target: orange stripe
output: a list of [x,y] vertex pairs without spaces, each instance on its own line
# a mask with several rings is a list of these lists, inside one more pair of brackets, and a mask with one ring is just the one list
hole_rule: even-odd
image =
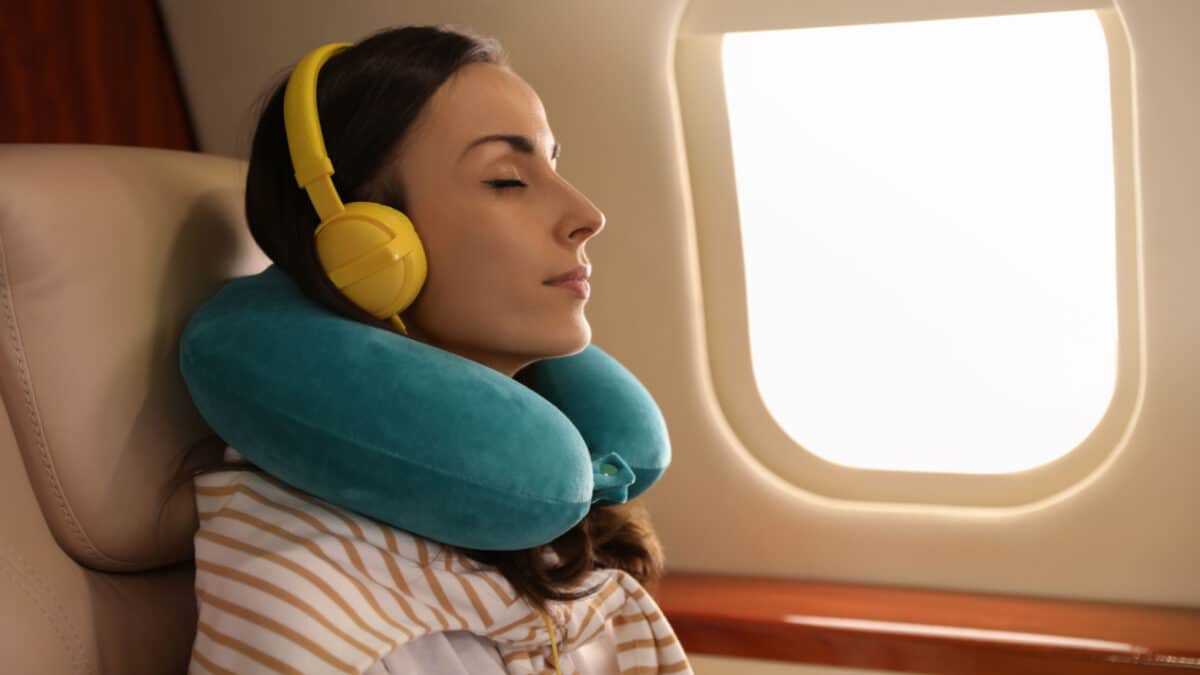
[[[339,540],[352,564],[364,577],[370,579],[371,575],[368,571],[354,543],[333,532],[315,517],[310,514],[277,502],[247,486],[241,484],[239,491],[254,500],[270,508],[274,508],[296,517],[315,529]],[[393,581],[399,581],[401,592],[385,586],[381,586],[402,609],[409,619],[418,624],[426,634],[431,628],[418,618],[415,612],[401,593],[405,592],[410,596],[414,596],[396,567],[395,562],[384,555],[389,567]],[[340,514],[330,512],[319,504],[303,495],[289,490],[285,490],[340,519],[358,534],[364,546],[371,546],[362,535],[361,529],[355,524],[347,520]],[[413,634],[409,631],[409,639],[414,638]],[[381,611],[377,605],[376,611]]]
[[343,513],[332,512],[337,516],[343,519],[344,521],[358,540],[367,541],[364,533],[360,526],[352,519],[345,517]]
[[[415,597],[395,560],[390,556],[384,555],[384,560],[393,579],[403,593]],[[391,527],[382,527],[385,543],[389,550],[397,556],[409,561],[409,559],[400,552],[398,543]],[[443,615],[434,607],[428,607],[442,626],[443,630],[448,629],[448,625]],[[432,632],[432,628],[423,621],[413,616],[412,618],[423,628],[424,632]]]
[[238,675],[234,672],[219,666],[205,657],[198,649],[194,648],[191,655],[194,662],[199,664],[207,670],[217,675]]
[[255,476],[279,490],[317,509],[342,522],[358,540],[366,541],[366,537],[358,524],[344,513],[341,508],[298,489],[268,474],[259,473]]
[[305,675],[304,673],[288,664],[236,639],[217,631],[204,622],[199,622],[197,630],[214,642],[239,653],[270,668],[288,675]]
[[387,548],[393,553],[400,555],[398,544],[391,527],[384,527],[382,528]]
[[[597,611],[603,612],[603,605],[620,586],[617,577],[612,577],[605,585],[597,595],[588,599],[588,610],[580,624],[581,630],[591,622],[596,615]],[[576,643],[572,640],[568,640],[568,645]]]
[[322,591],[336,604],[352,618],[359,627],[381,641],[394,648],[396,641],[375,630],[348,604],[344,598],[327,583],[315,574],[303,566],[275,553],[249,545],[232,538],[202,529],[196,535],[227,547],[269,560],[305,578]]
[[449,557],[457,562],[469,571],[476,571],[480,569],[479,564],[462,554],[452,547],[447,546],[446,549]]
[[375,651],[339,628],[326,618],[323,613],[297,596],[269,582],[248,573],[205,560],[196,560],[197,569],[251,586],[284,602],[291,605],[308,616],[333,633],[365,654],[374,657]]
[[392,619],[390,615],[384,611],[362,581],[347,572],[340,564],[333,560],[312,540],[294,534],[254,516],[230,507],[225,507],[217,514],[228,519],[236,520],[301,546],[331,566],[356,587],[363,599],[376,613],[378,617],[393,627],[406,633],[409,639],[415,637],[413,632],[406,627]]
[[267,480],[278,489],[279,489],[341,521],[352,533],[359,540],[366,541],[366,537],[358,524],[338,507],[288,485],[282,484],[276,480]]
[[[509,595],[491,574],[471,574],[470,577],[483,580],[492,591],[498,600],[503,603],[505,608],[512,607],[512,603],[517,602],[515,597]],[[445,546],[446,556],[452,560],[457,560],[459,565],[472,571],[478,571],[482,568],[469,558],[456,551],[450,546]],[[383,535],[389,550],[400,554],[400,546],[396,542],[396,537],[389,527],[383,527]],[[476,605],[476,610],[485,615],[484,627],[490,627],[494,620]],[[395,568],[396,564],[394,560],[384,556],[390,567]],[[397,568],[393,575],[398,575],[399,572]],[[401,577],[400,584],[405,583]],[[413,592],[407,591],[411,596]],[[474,596],[471,603],[475,602]]]
[[483,574],[479,576],[489,585],[499,600],[501,600],[507,608],[516,602],[517,598],[508,594],[500,584],[489,574]]
[[667,665],[651,666],[642,666],[626,669],[621,671],[620,675],[657,675],[665,673],[673,673],[682,671],[688,669],[689,665],[687,659]]
[[462,628],[468,628],[468,622],[454,610],[444,590],[436,576],[430,568],[428,548],[424,539],[415,539],[419,554],[421,568],[440,605],[444,609],[461,624]]
[[439,607],[432,605],[425,605],[432,613],[440,625],[443,631],[450,631],[450,624],[445,615]]
[[534,621],[538,617],[534,613],[530,613],[518,620],[484,634],[484,637],[490,638],[494,638],[512,630],[522,625],[522,624]]
[[655,640],[651,639],[636,639],[623,642],[617,644],[617,651],[618,653],[632,650],[640,648],[651,648],[655,647]]
[[592,633],[585,638],[581,640],[575,641],[580,645],[585,645],[589,643],[598,636],[601,632],[605,630],[607,624],[602,622]]
[[650,615],[636,614],[622,614],[617,616],[612,619],[614,626],[618,626],[638,622],[644,619],[649,623],[653,623],[662,620],[662,616],[661,611],[656,611]]
[[453,574],[463,588],[471,602],[476,612],[483,622],[484,628],[490,628],[494,621],[492,617],[480,599],[474,588],[465,576],[457,574]]
[[197,589],[197,595],[203,600],[227,613],[254,624],[261,628],[275,633],[279,636],[299,645],[328,663],[337,669],[350,675],[358,675],[359,671],[354,667],[338,658],[331,653],[297,631],[271,618],[213,595],[203,590]]
[[644,640],[627,640],[617,645],[617,651],[620,652],[641,649],[655,649],[655,647],[670,645],[670,641],[664,645],[660,645],[658,640],[650,639]]
[[[236,486],[237,491],[245,495],[251,499],[263,505],[286,513],[305,523],[314,529],[338,539],[342,543],[343,547],[355,568],[366,576],[370,577],[357,552],[342,535],[335,533],[325,526],[321,521],[311,514],[278,502],[258,492],[245,484]],[[362,541],[361,530],[357,534],[358,538]]]
[[195,493],[206,496],[230,496],[236,492],[236,484],[228,484],[223,486],[204,486],[196,485],[194,488]]
[[[393,581],[398,587],[401,594],[416,598],[415,595],[410,588],[395,560],[391,555],[381,554],[386,566]],[[407,602],[403,601],[403,597],[399,597],[403,608],[410,619],[420,627],[420,633],[423,634],[432,632],[432,628],[417,616]]]

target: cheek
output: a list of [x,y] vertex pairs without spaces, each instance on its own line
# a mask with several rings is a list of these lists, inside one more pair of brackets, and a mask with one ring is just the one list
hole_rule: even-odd
[[429,286],[430,295],[436,295],[441,303],[484,310],[491,305],[503,305],[511,312],[513,303],[528,302],[537,298],[541,279],[553,263],[542,259],[546,243],[537,240],[528,226],[497,214],[481,214],[459,213],[431,227],[428,237],[423,236],[430,267]]
[[535,219],[513,207],[494,206],[490,208],[477,208],[463,213],[459,222],[465,224],[457,232],[451,256],[458,259],[465,272],[493,283],[522,280],[536,279],[541,272],[538,266],[538,253],[545,244],[538,239]]

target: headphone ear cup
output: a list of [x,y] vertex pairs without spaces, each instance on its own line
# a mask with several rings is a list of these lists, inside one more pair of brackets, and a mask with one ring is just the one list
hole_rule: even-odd
[[372,202],[354,202],[345,205],[345,210],[321,224],[315,232],[317,254],[326,273],[341,292],[359,307],[380,319],[393,317],[406,309],[416,298],[423,286],[427,275],[427,261],[424,249],[410,219],[403,213],[385,205]]

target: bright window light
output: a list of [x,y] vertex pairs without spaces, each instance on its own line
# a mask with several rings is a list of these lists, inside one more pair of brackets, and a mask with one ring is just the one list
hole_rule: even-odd
[[724,37],[724,70],[745,260],[752,364],[763,399],[780,426],[807,450],[838,464],[877,469],[964,473],[1009,473],[1045,463],[1074,449],[1101,420],[1115,390],[1117,341],[1114,184],[1107,43],[1094,11],[1070,12],[733,34]]

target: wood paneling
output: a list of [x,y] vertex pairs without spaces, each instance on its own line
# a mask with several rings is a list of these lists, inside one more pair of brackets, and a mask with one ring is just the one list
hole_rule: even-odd
[[32,142],[97,143],[195,150],[195,144],[173,64],[154,0],[0,0],[0,142]]
[[1069,675],[1082,674],[1109,675],[1200,670],[1200,610],[1180,609],[753,578],[691,574],[668,574],[654,594],[687,651],[691,653],[952,675]]

